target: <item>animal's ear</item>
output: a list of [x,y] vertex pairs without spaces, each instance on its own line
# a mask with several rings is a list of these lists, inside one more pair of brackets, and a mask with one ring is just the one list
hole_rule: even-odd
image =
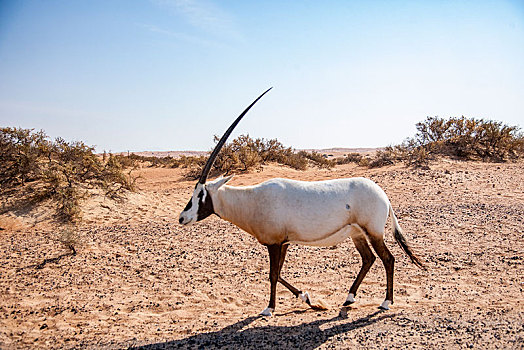
[[231,176],[223,177],[222,176],[211,182],[206,184],[206,188],[209,190],[214,191],[218,190],[219,188],[231,180],[234,176],[235,175],[229,175]]

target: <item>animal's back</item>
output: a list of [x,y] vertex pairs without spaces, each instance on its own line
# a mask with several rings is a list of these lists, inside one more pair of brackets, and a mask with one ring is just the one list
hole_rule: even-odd
[[382,213],[383,220],[378,223],[384,225],[387,214],[389,202],[384,192],[371,180],[364,178],[350,178],[310,182],[276,178],[265,182],[253,187],[257,199],[258,214],[268,219],[268,224],[265,229],[278,231],[286,235],[289,241],[313,241],[321,240],[338,231],[348,225],[355,223],[363,227],[368,226],[373,219],[368,213]]

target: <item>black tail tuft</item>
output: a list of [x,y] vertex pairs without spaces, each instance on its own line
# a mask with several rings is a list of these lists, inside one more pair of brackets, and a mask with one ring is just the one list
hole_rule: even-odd
[[394,237],[397,242],[402,249],[409,257],[414,264],[418,267],[424,270],[427,270],[426,266],[422,263],[418,257],[412,252],[406,241],[405,237],[404,237],[399,229],[395,228],[394,231]]

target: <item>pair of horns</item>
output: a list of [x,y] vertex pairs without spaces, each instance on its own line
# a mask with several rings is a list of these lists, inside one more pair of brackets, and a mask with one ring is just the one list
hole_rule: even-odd
[[205,184],[207,177],[216,158],[219,152],[223,146],[234,129],[240,121],[256,102],[261,99],[264,95],[272,89],[272,87],[263,93],[247,107],[233,123],[229,127],[221,138],[208,159],[204,167],[201,175],[199,181],[200,184]]

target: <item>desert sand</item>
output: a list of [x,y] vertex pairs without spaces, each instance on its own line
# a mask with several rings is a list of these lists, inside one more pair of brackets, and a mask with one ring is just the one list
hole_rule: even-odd
[[19,212],[17,218],[7,214],[0,219],[0,348],[193,348],[354,349],[417,349],[438,348],[519,349],[524,348],[524,163],[489,163],[442,160],[432,164],[429,170],[414,169],[399,165],[370,169],[350,164],[327,170],[311,169],[304,172],[271,165],[262,170],[236,176],[231,185],[254,184],[273,177],[316,180],[365,175],[378,183],[388,194],[407,239],[428,267],[428,271],[417,269],[395,243],[388,225],[385,237],[386,243],[396,258],[394,303],[389,311],[377,310],[385,295],[385,271],[378,259],[360,287],[356,303],[343,310],[341,306],[360,267],[360,258],[351,240],[331,248],[291,246],[282,274],[288,281],[331,306],[327,311],[312,310],[279,284],[276,312],[271,318],[257,316],[267,305],[269,294],[267,249],[236,227],[213,216],[191,227],[178,225],[178,214],[190,197],[195,182],[184,180],[182,169],[140,169],[139,190],[118,201],[95,195],[84,204],[84,222],[78,229],[77,255],[71,255],[55,240],[62,230],[47,219],[49,208],[44,205],[32,211]]

